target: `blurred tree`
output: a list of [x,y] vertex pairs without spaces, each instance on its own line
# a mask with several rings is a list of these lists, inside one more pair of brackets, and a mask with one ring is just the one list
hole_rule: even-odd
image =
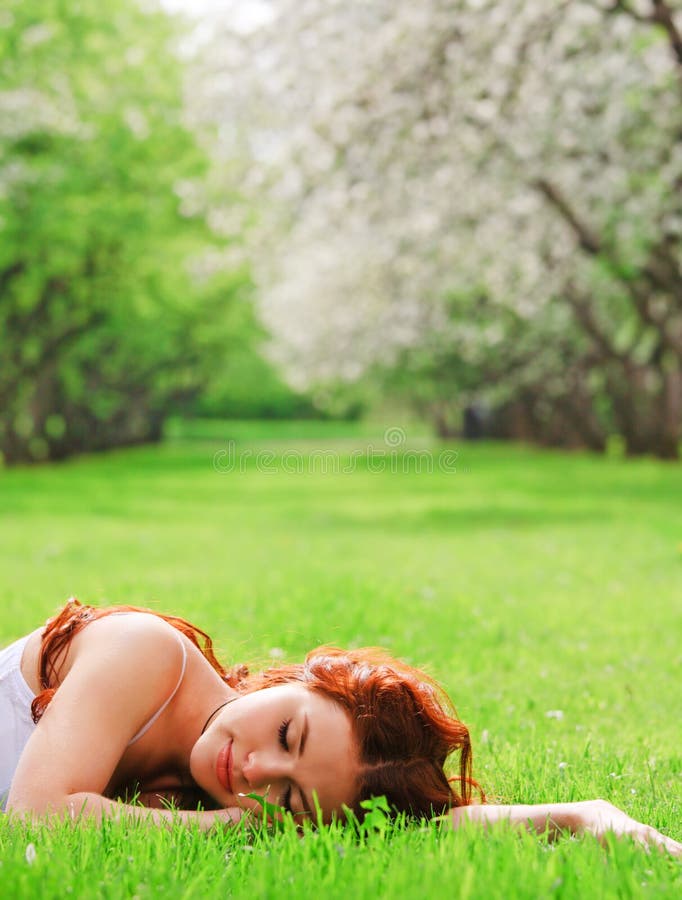
[[187,413],[200,418],[276,419],[325,417],[323,413],[316,407],[309,396],[293,391],[282,379],[276,369],[260,350],[268,338],[257,319],[251,302],[231,304],[226,323],[228,330],[227,340],[231,351],[224,355],[221,363],[207,380],[204,388],[187,407]]
[[207,248],[216,241],[206,224],[200,181],[207,168],[206,155],[183,121],[182,70],[173,49],[174,27],[165,14],[131,0],[111,0],[105,6],[95,0],[7,0],[0,13],[0,450],[7,462],[63,457],[74,452],[158,439],[166,412],[191,401],[214,376],[229,348],[231,332],[226,311],[248,284],[245,269],[231,273],[213,265]]
[[585,373],[578,337],[572,330],[562,307],[553,305],[544,311],[544,321],[529,329],[527,321],[512,308],[493,303],[484,290],[449,297],[442,327],[424,333],[416,345],[400,351],[394,364],[377,373],[391,393],[397,392],[424,418],[431,421],[440,437],[448,439],[457,435],[507,437],[561,446],[585,446],[600,452],[605,449],[606,433],[594,413],[583,381]]
[[402,367],[395,377],[446,433],[475,399],[495,407],[494,431],[554,443],[604,448],[609,433],[621,433],[628,452],[677,457],[682,421],[682,103],[682,4],[677,0],[445,0],[357,2],[273,0],[258,26],[238,35],[223,23],[196,83],[212,85],[206,105],[231,127],[223,139],[246,154],[243,183],[254,197],[268,197],[253,237],[262,316],[277,338],[273,352],[295,385],[352,381],[377,368]]

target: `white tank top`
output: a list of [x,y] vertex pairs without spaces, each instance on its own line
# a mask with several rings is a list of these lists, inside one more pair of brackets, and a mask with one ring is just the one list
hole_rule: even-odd
[[30,635],[26,635],[0,652],[0,809],[4,810],[12,778],[20,756],[35,726],[31,717],[31,704],[35,696],[23,677],[20,666],[24,647]]
[[[31,714],[31,705],[35,695],[25,680],[21,672],[21,660],[25,645],[31,634],[21,638],[0,652],[0,811],[4,811],[12,779],[22,752],[35,727]],[[186,670],[187,654],[184,642],[178,632],[177,636],[182,649],[183,657],[180,675],[172,692],[159,708],[131,739],[129,746],[142,737],[164,711],[175,695],[181,684]]]

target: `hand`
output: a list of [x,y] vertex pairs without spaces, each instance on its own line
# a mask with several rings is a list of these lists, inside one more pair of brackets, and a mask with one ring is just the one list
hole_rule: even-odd
[[527,805],[494,805],[484,804],[459,807],[451,811],[450,820],[456,829],[466,822],[476,823],[486,828],[502,822],[515,827],[522,827],[540,834],[548,834],[552,840],[567,831],[573,834],[591,833],[605,846],[607,834],[611,833],[619,837],[628,836],[647,849],[654,847],[678,857],[682,856],[682,844],[662,834],[653,828],[638,822],[613,805],[603,800]]
[[629,836],[647,849],[654,847],[659,850],[664,850],[674,856],[682,857],[682,844],[664,835],[652,827],[636,821],[614,805],[604,800],[594,800],[576,804],[581,808],[578,813],[579,819],[576,830],[591,833],[604,845],[606,841],[606,836],[609,832],[619,837]]

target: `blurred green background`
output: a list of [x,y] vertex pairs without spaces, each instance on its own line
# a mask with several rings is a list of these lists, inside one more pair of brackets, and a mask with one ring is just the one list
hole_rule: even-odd
[[0,28],[0,449],[6,463],[62,458],[74,453],[158,439],[169,412],[250,416],[310,415],[311,404],[288,389],[255,349],[260,335],[249,297],[250,275],[244,266],[209,273],[202,262],[218,242],[201,209],[194,209],[186,194],[199,186],[209,164],[207,152],[183,120],[182,65],[173,48],[179,30],[164,12],[143,10],[134,0],[117,0],[105,7],[96,3],[9,3],[2,6]]

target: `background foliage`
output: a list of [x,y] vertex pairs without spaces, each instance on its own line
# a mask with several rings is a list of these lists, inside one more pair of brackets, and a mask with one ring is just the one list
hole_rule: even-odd
[[[95,2],[9,2],[0,15],[0,450],[6,462],[62,457],[74,452],[159,438],[168,410],[188,409],[207,393],[204,407],[210,407],[219,383],[225,396],[234,373],[258,365],[253,348],[259,334],[248,300],[249,276],[245,266],[217,269],[210,264],[217,238],[207,223],[201,187],[210,165],[201,137],[186,125],[182,83],[183,71],[175,49],[178,30],[165,13],[141,7],[135,0],[114,0],[105,7]],[[271,384],[275,405],[291,397],[265,362],[257,372]],[[241,362],[230,360],[232,346],[240,346]],[[250,412],[242,395],[240,413]]]
[[227,17],[216,21],[214,43],[202,56],[195,79],[198,116],[231,123],[220,136],[226,152],[242,159],[243,182],[264,212],[252,239],[260,312],[273,334],[272,352],[297,386],[352,382],[386,368],[442,433],[456,431],[465,406],[483,402],[492,412],[495,434],[603,450],[610,434],[621,434],[628,452],[676,457],[682,420],[682,262],[681,145],[682,7],[678,0],[477,0],[355,3],[275,0],[246,37]]
[[443,436],[482,434],[604,451],[617,437],[628,453],[677,458],[682,424],[682,150],[682,6],[679,0],[477,0],[357,3],[224,0],[212,17],[209,3],[195,22],[170,16],[154,3],[118,0],[106,11],[92,2],[39,4],[11,0],[0,17],[0,448],[6,461],[63,457],[72,452],[158,438],[170,411],[215,416],[355,415],[369,407],[408,403]]

